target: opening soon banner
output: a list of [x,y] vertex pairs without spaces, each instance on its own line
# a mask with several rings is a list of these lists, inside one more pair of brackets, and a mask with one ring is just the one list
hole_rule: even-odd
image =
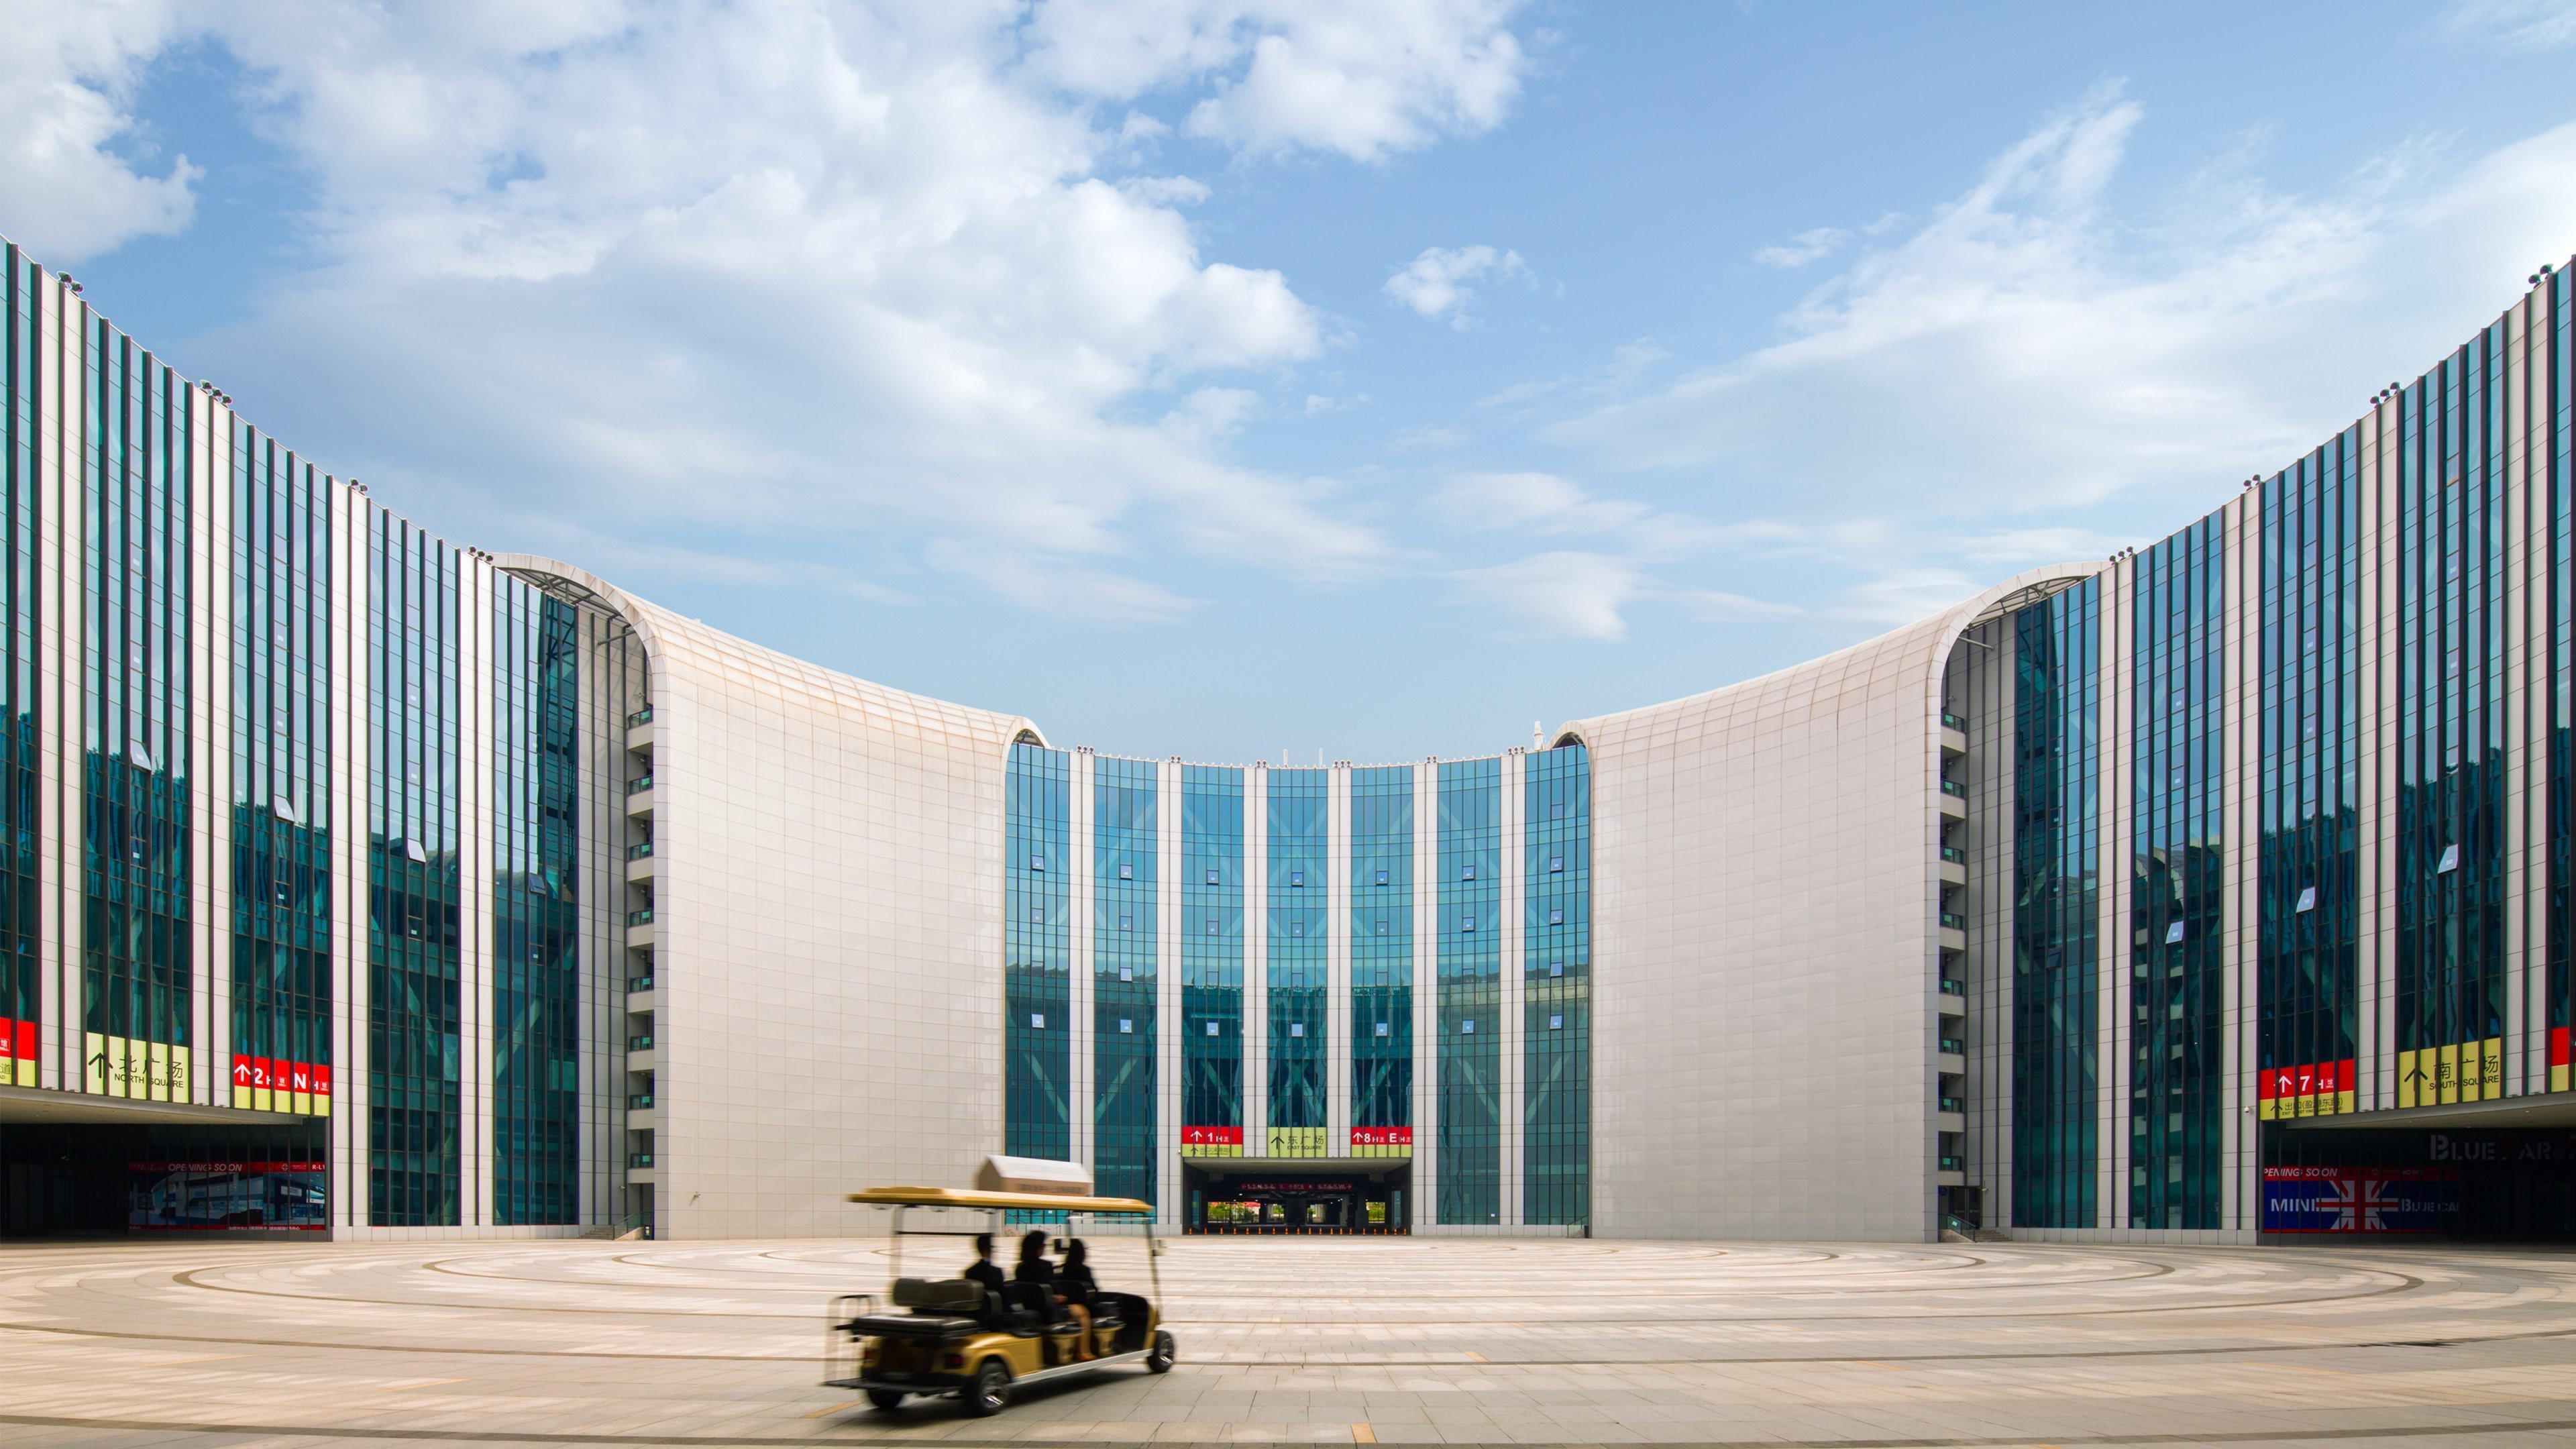
[[283,1229],[322,1231],[326,1226],[326,1165],[317,1161],[243,1161],[239,1162],[129,1162],[129,1226],[136,1229],[168,1230]]

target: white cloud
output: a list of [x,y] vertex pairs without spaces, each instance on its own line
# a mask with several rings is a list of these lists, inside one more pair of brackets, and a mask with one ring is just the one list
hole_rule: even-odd
[[1527,274],[1527,267],[1516,252],[1480,244],[1456,248],[1428,248],[1390,276],[1382,288],[1388,297],[1429,319],[1448,314],[1457,320],[1474,296],[1470,283],[1488,278],[1498,280]]
[[2447,21],[2454,32],[2496,39],[2509,49],[2546,51],[2576,44],[2576,0],[2456,0]]
[[1240,465],[1228,450],[1256,401],[1325,349],[1321,319],[1279,273],[1210,257],[1182,209],[1210,194],[1196,178],[1118,175],[1165,129],[1136,103],[1199,98],[1194,128],[1258,154],[1297,146],[1370,160],[1499,123],[1523,67],[1507,4],[1039,6],[498,0],[406,8],[173,0],[169,5],[53,6],[0,50],[0,148],[58,138],[43,164],[0,150],[0,215],[52,262],[186,224],[192,168],[139,161],[131,89],[172,46],[202,41],[228,51],[248,77],[245,121],[311,183],[314,204],[288,224],[316,264],[274,286],[250,321],[187,345],[183,365],[222,378],[253,417],[378,484],[409,481],[415,513],[617,521],[635,556],[674,576],[742,555],[830,569],[854,548],[916,553],[938,571],[1025,600],[1036,580],[1084,584],[1105,618],[1167,619],[1190,603],[1120,560],[1223,560],[1302,580],[1344,580],[1389,568],[1398,551],[1330,481]]
[[138,128],[130,106],[145,58],[170,41],[177,27],[170,5],[153,0],[91,0],[78,4],[13,6],[6,22],[7,42],[0,45],[0,230],[49,264],[70,267],[141,236],[176,234],[194,218],[194,185],[204,173],[182,155],[159,161]]
[[1030,17],[1031,68],[1078,94],[1121,98],[1184,82],[1206,82],[1214,91],[1190,109],[1185,130],[1256,154],[1315,149],[1369,162],[1498,126],[1518,95],[1528,60],[1509,24],[1521,0],[1042,0]]
[[1753,259],[1759,265],[1783,269],[1798,268],[1838,251],[1853,238],[1850,231],[1832,227],[1818,227],[1799,234],[1786,243],[1762,248],[1755,253]]
[[2115,497],[2214,504],[2232,480],[2286,462],[2356,414],[2371,388],[2450,347],[2466,327],[2511,299],[2535,261],[2560,254],[2576,228],[2576,124],[2479,157],[2440,157],[2405,147],[2319,195],[2278,195],[2250,176],[2241,155],[2209,166],[2169,197],[2114,197],[2114,180],[2142,108],[2108,87],[2008,148],[1961,197],[1859,254],[1786,317],[1782,341],[1697,368],[1659,393],[1594,409],[1544,432],[1600,466],[1715,469],[1731,491],[1800,519],[1868,513],[1915,520],[2090,505]]
[[1669,583],[1639,557],[1603,551],[1563,550],[1537,553],[1493,565],[1452,570],[1448,575],[1451,605],[1472,616],[1485,631],[1508,636],[1552,636],[1614,641],[1627,637],[1630,611],[1640,606],[1669,606],[1707,623],[1786,619],[1799,614],[1797,608],[1728,591]]
[[1647,517],[1651,510],[1641,502],[1595,498],[1569,480],[1545,472],[1463,473],[1437,489],[1428,505],[1454,527],[1478,531],[1517,530],[1545,533],[1595,533],[1627,528]]
[[1502,564],[1456,571],[1451,575],[1452,601],[1492,633],[1558,635],[1609,641],[1626,637],[1624,610],[1648,585],[1644,569],[1632,560],[1602,553],[1564,551],[1535,554]]

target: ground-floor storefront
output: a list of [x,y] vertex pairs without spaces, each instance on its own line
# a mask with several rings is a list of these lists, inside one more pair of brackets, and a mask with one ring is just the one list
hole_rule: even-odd
[[1183,1160],[1183,1231],[1194,1233],[1401,1234],[1409,1232],[1411,1162],[1400,1158],[1210,1158]]
[[63,1104],[36,1103],[19,1112],[0,1113],[0,1236],[15,1238],[131,1232],[255,1230],[323,1233],[328,1228],[324,1121],[258,1114],[264,1121],[199,1108],[184,1115],[144,1103],[128,1113],[79,1102],[87,1115],[71,1121]]
[[[2263,1134],[2263,1232],[2268,1242],[2334,1237],[2444,1238],[2458,1240],[2576,1240],[2576,1126],[2489,1126],[2465,1114],[2448,1121],[2324,1125],[2334,1120],[2268,1126]],[[2514,1121],[2500,1111],[2486,1115],[2492,1120]]]

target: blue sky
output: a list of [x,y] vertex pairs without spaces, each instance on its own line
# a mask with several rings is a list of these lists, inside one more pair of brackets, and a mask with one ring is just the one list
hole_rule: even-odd
[[1184,0],[740,6],[529,0],[373,5],[37,2],[0,55],[0,230],[84,281],[90,301],[283,439],[460,543],[558,554],[744,636],[890,684],[1033,716],[1059,744],[1210,759],[1379,760],[1491,752],[1548,723],[1713,688],[1859,640],[2027,567],[2159,537],[2300,452],[2501,309],[2535,265],[2576,249],[2576,2],[2106,7]]

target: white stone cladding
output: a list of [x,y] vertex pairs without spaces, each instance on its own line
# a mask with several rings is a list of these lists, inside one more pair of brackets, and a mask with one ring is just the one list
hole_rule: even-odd
[[2027,573],[1933,618],[1807,664],[1707,694],[1566,725],[1592,749],[1594,854],[1593,1231],[1604,1236],[1921,1240],[1934,1232],[1930,1097],[1934,1091],[1937,732],[1942,677],[1955,640],[1992,603],[2033,585],[2089,576],[2094,565]]
[[661,883],[655,905],[655,1198],[659,1232],[680,1237],[810,1236],[872,1231],[877,1221],[842,1198],[857,1187],[886,1182],[964,1183],[1001,1141],[1003,777],[1008,748],[1030,722],[887,689],[770,651],[643,602],[572,566],[530,556],[503,555],[498,564],[519,574],[575,582],[631,624],[648,658],[655,738],[652,836]]

